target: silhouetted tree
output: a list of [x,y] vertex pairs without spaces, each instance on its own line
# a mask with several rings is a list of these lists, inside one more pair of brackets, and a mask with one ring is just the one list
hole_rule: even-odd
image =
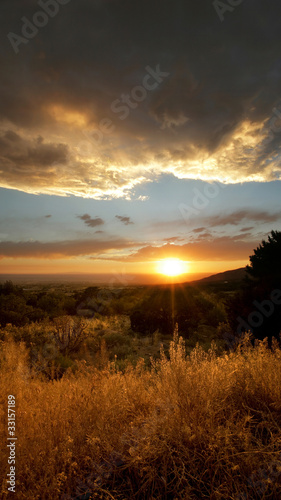
[[261,339],[268,337],[270,345],[273,336],[278,337],[281,329],[281,232],[272,230],[267,241],[263,240],[259,246],[255,249],[253,254],[249,257],[250,265],[246,267],[247,275],[243,287],[234,297],[229,300],[227,305],[229,322],[234,332],[239,336],[243,331],[250,330],[253,332],[255,338]]
[[268,289],[273,287],[280,286],[281,282],[281,232],[275,231],[272,230],[270,235],[268,237],[268,241],[263,240],[261,244],[254,250],[254,254],[249,257],[251,265],[246,267],[246,270],[250,277],[253,278],[257,286],[261,286]]

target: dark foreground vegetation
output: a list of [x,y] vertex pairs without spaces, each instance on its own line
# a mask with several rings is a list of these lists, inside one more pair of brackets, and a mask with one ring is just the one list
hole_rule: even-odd
[[[237,280],[203,281],[185,285],[134,287],[68,287],[55,285],[17,286],[10,282],[0,284],[0,395],[2,418],[0,422],[1,442],[7,443],[7,400],[9,393],[16,397],[17,470],[15,499],[40,499],[86,500],[91,498],[124,500],[129,499],[268,499],[281,499],[281,355],[279,334],[281,327],[281,232],[274,232],[255,250],[244,278],[239,271]],[[0,469],[3,473],[1,487],[1,498],[7,498],[7,450],[5,446],[0,450]]]

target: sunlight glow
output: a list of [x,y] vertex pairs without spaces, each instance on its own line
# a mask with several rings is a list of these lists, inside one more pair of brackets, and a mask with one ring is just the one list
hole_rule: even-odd
[[188,272],[186,263],[176,258],[168,258],[159,262],[158,271],[159,273],[164,274],[167,276],[177,276],[184,273]]
[[58,122],[66,123],[68,125],[77,125],[80,127],[86,127],[88,121],[85,113],[80,112],[73,109],[69,109],[61,105],[53,104],[49,106],[48,105],[47,110],[52,117]]

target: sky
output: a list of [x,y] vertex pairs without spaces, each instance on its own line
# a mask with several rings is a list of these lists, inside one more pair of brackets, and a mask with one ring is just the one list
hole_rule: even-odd
[[157,273],[159,261],[169,257],[184,260],[186,273],[214,273],[246,266],[253,251],[272,229],[281,230],[280,188],[281,102],[280,85],[281,67],[280,4],[258,0],[224,1],[198,0],[142,0],[2,0],[0,6],[1,45],[0,106],[0,273],[74,273],[119,275],[125,277]]

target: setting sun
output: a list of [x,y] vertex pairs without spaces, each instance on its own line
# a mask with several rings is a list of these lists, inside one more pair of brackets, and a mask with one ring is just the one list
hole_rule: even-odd
[[168,258],[161,261],[160,262],[158,268],[158,272],[167,276],[177,276],[186,272],[187,272],[187,268],[186,263],[176,258]]

